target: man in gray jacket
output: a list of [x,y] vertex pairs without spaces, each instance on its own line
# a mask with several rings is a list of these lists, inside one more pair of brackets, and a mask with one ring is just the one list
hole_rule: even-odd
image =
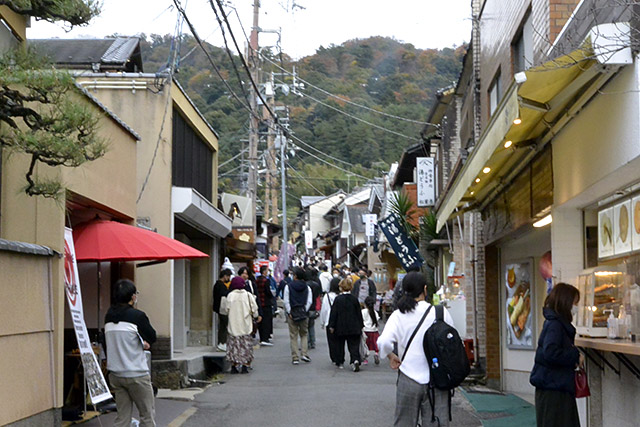
[[155,426],[155,405],[148,361],[145,353],[156,340],[156,332],[151,325],[146,314],[133,306],[137,303],[138,293],[132,281],[126,279],[122,279],[115,283],[115,303],[108,311],[105,317],[105,336],[107,351],[107,368],[109,372],[109,380],[115,396],[117,411],[117,416],[114,423],[115,427],[129,427],[131,423],[133,404],[139,409],[141,426]]

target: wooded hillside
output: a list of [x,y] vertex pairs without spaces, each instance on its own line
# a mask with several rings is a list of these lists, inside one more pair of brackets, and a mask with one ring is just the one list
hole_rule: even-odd
[[[325,160],[361,175],[372,176],[386,170],[391,162],[397,161],[405,148],[418,142],[422,125],[392,117],[396,116],[424,123],[437,90],[453,83],[458,76],[465,47],[423,50],[389,38],[373,37],[368,39],[348,41],[338,46],[320,47],[315,54],[294,63],[286,54],[276,56],[266,52],[271,62],[264,60],[264,79],[273,73],[291,72],[295,66],[300,79],[306,83],[299,96],[291,92],[287,97],[277,91],[277,104],[290,106],[292,130],[297,137],[325,153],[359,166],[353,167],[329,159],[311,150]],[[220,134],[221,163],[240,152],[248,135],[248,112],[232,97],[192,38],[185,36],[180,42],[177,78],[209,122]],[[290,157],[290,165],[308,180],[303,180],[291,171],[288,193],[292,196],[328,194],[342,187],[346,191],[364,180],[326,165],[301,151]],[[156,72],[167,67],[171,50],[171,37],[152,35],[142,43],[145,72]],[[249,92],[249,82],[236,55],[237,75],[224,49],[207,45],[212,56],[235,93],[245,99],[237,76],[244,82],[245,92]],[[223,190],[237,190],[241,182],[239,158],[221,167]],[[291,87],[292,76],[276,75],[275,84],[287,83]],[[298,142],[303,149],[310,149]]]

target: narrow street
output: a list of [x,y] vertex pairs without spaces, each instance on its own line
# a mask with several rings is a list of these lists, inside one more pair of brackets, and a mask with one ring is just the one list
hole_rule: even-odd
[[[317,348],[310,351],[311,363],[292,366],[287,327],[280,317],[274,321],[274,347],[262,347],[255,352],[254,370],[248,375],[224,375],[224,384],[212,387],[196,397],[195,404],[196,412],[185,422],[184,426],[247,426],[251,425],[272,426],[341,426],[352,425],[389,426],[393,424],[396,373],[390,369],[385,359],[378,366],[374,365],[372,356],[369,365],[363,367],[359,373],[353,373],[345,363],[345,370],[338,370],[330,363],[324,330],[316,326]],[[459,392],[453,400],[453,426],[482,426],[471,406]]]

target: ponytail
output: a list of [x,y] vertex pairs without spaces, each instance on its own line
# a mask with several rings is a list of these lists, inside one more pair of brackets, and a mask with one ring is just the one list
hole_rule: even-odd
[[397,307],[403,314],[414,310],[417,305],[415,298],[419,297],[424,291],[426,284],[426,279],[420,272],[410,272],[402,279],[402,287],[404,292],[397,304]]
[[378,322],[376,314],[374,308],[375,302],[375,298],[371,297],[372,296],[367,296],[365,299],[364,303],[366,307],[368,310],[369,315],[372,320],[373,324],[377,327],[378,326]]

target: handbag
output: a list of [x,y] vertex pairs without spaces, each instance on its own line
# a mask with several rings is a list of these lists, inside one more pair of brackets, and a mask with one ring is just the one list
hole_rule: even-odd
[[367,344],[367,336],[365,332],[362,332],[361,337],[359,350],[360,354],[360,358],[361,360],[365,360],[369,355],[369,350]]
[[587,376],[584,368],[581,367],[575,371],[575,380],[576,398],[581,398],[590,396],[590,391]]

